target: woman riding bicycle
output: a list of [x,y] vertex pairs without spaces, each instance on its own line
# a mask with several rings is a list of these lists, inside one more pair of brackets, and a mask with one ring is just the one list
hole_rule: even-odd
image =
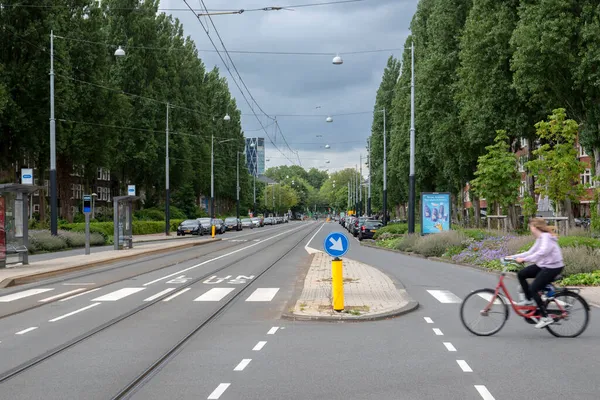
[[[526,298],[526,299],[516,304],[523,306],[532,306],[536,304],[540,310],[542,317],[536,325],[535,328],[542,328],[554,322],[553,318],[549,317],[546,310],[539,293],[545,286],[553,281],[562,271],[564,267],[562,253],[556,236],[552,234],[550,228],[542,218],[533,218],[529,224],[530,230],[536,239],[535,243],[529,251],[508,257],[514,259],[517,263],[531,262],[532,264],[519,271],[517,275]],[[535,278],[530,286],[527,281],[527,278]]]

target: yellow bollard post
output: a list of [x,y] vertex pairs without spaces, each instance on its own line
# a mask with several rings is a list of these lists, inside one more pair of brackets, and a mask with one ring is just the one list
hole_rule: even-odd
[[212,225],[212,238],[214,238],[216,233],[216,229],[215,225]]
[[343,265],[342,260],[336,257],[332,262],[332,283],[333,305],[333,309],[338,312],[344,311],[344,299],[343,276]]

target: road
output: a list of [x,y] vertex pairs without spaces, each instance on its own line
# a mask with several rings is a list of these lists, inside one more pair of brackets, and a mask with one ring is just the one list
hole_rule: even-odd
[[338,223],[295,222],[242,233],[246,236],[209,244],[185,253],[104,267],[83,275],[65,277],[10,291],[13,295],[36,289],[34,294],[0,304],[19,313],[3,318],[0,328],[0,398],[21,399],[328,399],[509,399],[514,400],[559,397],[574,399],[596,399],[600,329],[593,319],[585,334],[576,339],[557,339],[513,316],[498,335],[486,338],[474,337],[463,328],[458,317],[459,302],[473,289],[494,286],[497,276],[478,270],[425,260],[365,247],[353,239],[347,256],[378,268],[402,284],[421,305],[416,311],[390,320],[355,323],[297,322],[281,319],[302,269],[310,259],[304,247],[320,248],[327,233],[341,229]]

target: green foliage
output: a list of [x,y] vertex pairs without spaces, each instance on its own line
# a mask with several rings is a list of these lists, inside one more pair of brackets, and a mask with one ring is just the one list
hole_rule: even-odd
[[377,246],[390,249],[396,249],[397,244],[403,239],[400,237],[393,237],[391,238],[385,239],[377,241],[376,244]]
[[568,286],[600,286],[600,271],[595,271],[588,273],[580,273],[571,275],[566,277],[558,283],[561,285]]
[[529,219],[534,217],[536,215],[537,211],[537,205],[533,197],[529,195],[523,197],[521,201],[521,205],[522,215],[524,216],[525,220],[525,225],[529,225],[528,224]]
[[419,238],[413,246],[413,251],[427,257],[441,257],[450,247],[461,246],[465,239],[464,235],[457,231],[448,231],[435,234],[427,235]]
[[443,257],[450,258],[461,253],[464,249],[465,247],[462,245],[458,245],[456,246],[452,246],[450,247],[444,252]]
[[[193,188],[193,186],[189,183],[182,185],[174,194],[173,197],[173,205],[178,209],[176,210],[182,212],[184,217],[194,218],[196,211],[196,197]],[[170,209],[171,214],[174,209]]]
[[498,130],[495,140],[495,144],[486,147],[487,154],[479,157],[477,169],[475,173],[476,178],[470,182],[473,189],[478,196],[487,200],[488,204],[493,204],[498,203],[503,207],[507,207],[515,202],[519,195],[520,177],[517,168],[515,157],[510,148],[508,141],[508,137],[505,131]]
[[164,210],[153,208],[146,209],[136,210],[134,213],[134,218],[138,220],[145,221],[165,221],[165,214]]
[[554,204],[558,205],[568,198],[575,200],[585,192],[580,182],[580,174],[585,170],[585,163],[578,161],[575,143],[579,126],[575,120],[566,120],[566,113],[564,109],[557,109],[548,117],[548,121],[542,121],[536,124],[537,134],[544,144],[533,152],[537,159],[527,162],[526,167],[537,175],[538,185],[535,192],[548,197]]
[[62,250],[68,248],[67,242],[64,237],[58,236],[54,236],[48,231],[34,231],[29,233],[29,238],[30,244],[29,249],[32,253],[41,252],[49,252]]
[[394,224],[388,224],[387,226],[379,228],[376,233],[375,232],[374,239],[376,240],[383,235],[386,234],[402,235],[407,233],[408,231],[408,224],[396,223]]
[[563,257],[565,264],[565,268],[563,272],[563,276],[568,276],[581,273],[588,273],[600,270],[600,253],[597,248],[583,247],[567,247],[562,249]]
[[402,240],[397,243],[396,248],[398,250],[406,252],[413,252],[416,244],[419,240],[421,235],[417,234],[412,234],[410,235],[406,235]]

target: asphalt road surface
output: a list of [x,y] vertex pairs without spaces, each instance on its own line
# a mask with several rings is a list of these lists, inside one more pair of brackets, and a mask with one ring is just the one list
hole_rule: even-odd
[[[475,337],[464,329],[458,317],[460,302],[471,290],[494,286],[498,276],[478,270],[413,258],[382,250],[362,247],[352,238],[348,257],[374,266],[401,282],[421,306],[414,312],[386,321],[353,323],[297,322],[282,319],[302,267],[310,260],[304,246],[320,249],[327,233],[343,229],[336,223],[295,222],[225,236],[226,240],[163,256],[112,265],[7,291],[0,291],[0,312],[11,315],[0,320],[0,399],[104,399],[123,398],[146,399],[480,399],[598,399],[596,378],[600,367],[600,330],[593,318],[586,332],[577,339],[558,339],[512,315],[502,331],[491,337]],[[516,289],[516,281],[508,280],[509,288]]]

